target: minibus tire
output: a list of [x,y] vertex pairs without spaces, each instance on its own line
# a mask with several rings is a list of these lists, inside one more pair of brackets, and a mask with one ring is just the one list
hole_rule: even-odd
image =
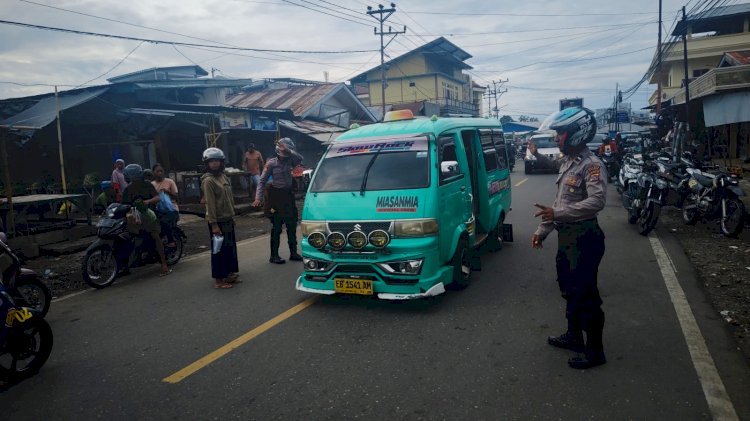
[[468,247],[468,243],[465,237],[462,237],[459,242],[453,257],[451,260],[451,266],[453,267],[452,276],[452,282],[448,285],[455,290],[462,290],[469,286],[471,279],[471,251]]
[[486,250],[492,252],[497,252],[502,250],[504,242],[503,239],[503,218],[501,217],[498,223],[495,228],[491,231],[489,236],[487,240]]

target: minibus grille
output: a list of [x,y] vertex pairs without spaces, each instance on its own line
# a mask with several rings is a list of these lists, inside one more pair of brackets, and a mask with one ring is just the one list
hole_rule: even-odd
[[339,264],[336,269],[336,272],[352,273],[356,274],[357,273],[377,273],[373,266],[369,265],[345,265]]
[[351,232],[357,230],[369,235],[369,233],[375,230],[382,230],[391,233],[391,221],[352,221],[348,222],[328,222],[328,228],[330,232],[340,232],[346,236]]

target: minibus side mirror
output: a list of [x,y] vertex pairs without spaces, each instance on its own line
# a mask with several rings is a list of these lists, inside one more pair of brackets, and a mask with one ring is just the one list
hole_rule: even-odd
[[457,175],[459,175],[459,169],[457,161],[442,161],[441,164],[441,175],[445,178]]

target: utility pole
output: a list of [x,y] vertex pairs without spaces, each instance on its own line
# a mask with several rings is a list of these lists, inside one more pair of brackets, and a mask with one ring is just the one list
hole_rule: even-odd
[[615,126],[615,132],[619,132],[619,114],[618,116],[619,108],[618,94],[619,92],[619,83],[616,83],[616,87],[614,103],[614,111],[613,109],[614,114]]
[[60,165],[62,190],[63,189],[63,194],[67,194],[67,185],[65,173],[65,169],[63,149],[62,139],[61,132],[60,109],[59,97],[58,92],[57,86],[55,86],[56,115],[57,125],[58,144]]
[[[682,7],[683,23],[683,52],[684,70],[685,76],[684,80],[685,96],[685,128],[686,132],[684,137],[685,143],[689,143],[690,139],[690,125],[689,127],[690,114],[689,101],[690,103],[689,86],[688,64],[687,41],[687,32],[688,28],[686,16],[685,6]],[[682,151],[682,147],[678,151],[681,155]]]
[[[385,116],[385,93],[387,85],[386,76],[386,71],[384,63],[384,53],[385,49],[395,38],[398,34],[402,34],[406,32],[406,25],[403,31],[393,31],[389,25],[388,32],[384,32],[384,22],[396,11],[396,7],[395,3],[390,3],[390,8],[386,9],[382,4],[378,4],[378,9],[374,10],[371,6],[367,6],[367,11],[366,13],[376,19],[380,25],[380,32],[378,32],[377,28],[374,28],[374,34],[380,36],[381,75],[381,101],[383,116]],[[384,35],[393,35],[386,45],[384,42]]]
[[661,75],[662,47],[662,0],[659,0],[659,8],[658,31],[657,56],[657,65],[656,69],[657,79],[657,93],[658,95],[656,107],[656,111],[657,119],[661,111],[661,100],[662,96],[661,85]]
[[[488,100],[488,116],[492,116],[494,113],[494,117],[499,120],[499,116],[498,99],[503,94],[507,92],[507,87],[505,90],[501,91],[498,90],[498,86],[502,86],[502,84],[507,83],[508,79],[504,80],[496,81],[494,79],[492,82],[492,88],[494,89],[489,89],[489,86],[487,87],[488,91],[485,95],[487,96]],[[491,106],[494,100],[494,107]]]

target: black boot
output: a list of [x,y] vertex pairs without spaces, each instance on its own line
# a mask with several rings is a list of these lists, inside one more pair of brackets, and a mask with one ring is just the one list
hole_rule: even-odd
[[569,332],[563,334],[558,336],[549,336],[547,340],[548,344],[559,348],[568,349],[577,352],[582,352],[584,348],[584,344],[582,334],[576,334]]
[[289,259],[291,261],[301,261],[304,259],[299,254],[295,252],[291,252]]
[[576,357],[573,357],[568,360],[568,364],[571,368],[580,369],[586,369],[602,365],[606,363],[606,358],[604,352],[601,350],[596,350],[594,351],[590,350]]
[[286,261],[279,256],[277,255],[275,256],[271,256],[269,259],[269,263],[282,264],[284,264]]

